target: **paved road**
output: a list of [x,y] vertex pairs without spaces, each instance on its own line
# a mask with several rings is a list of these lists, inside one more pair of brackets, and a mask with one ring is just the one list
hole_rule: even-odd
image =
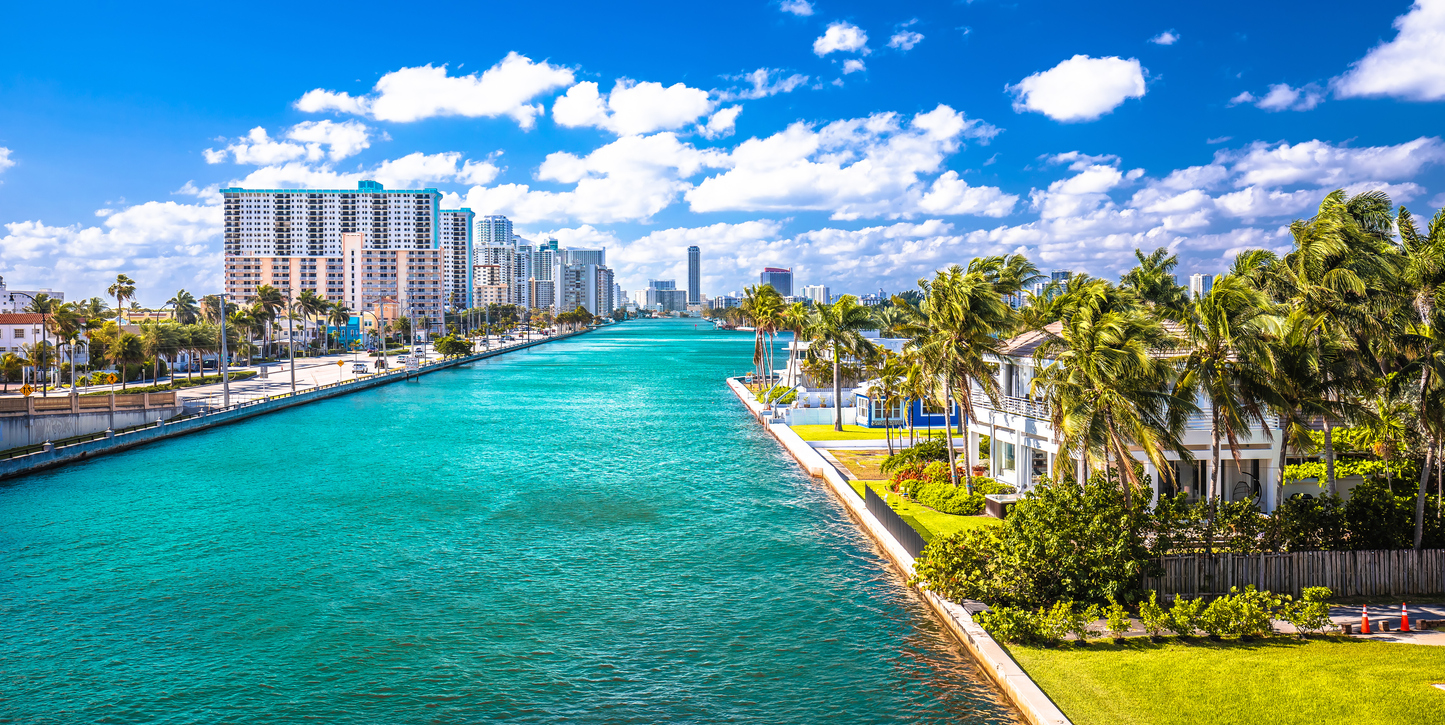
[[[362,352],[296,359],[295,364],[295,382],[297,391],[359,377],[351,371],[353,362],[367,362],[369,370],[375,359]],[[230,395],[232,403],[292,392],[290,363],[283,361],[256,366],[231,368],[231,372],[259,372],[247,380],[234,380],[230,382]],[[178,390],[177,396],[186,401],[205,401],[215,406],[222,405],[223,385],[217,383]],[[481,339],[477,340],[477,350],[496,349],[516,345],[528,340],[521,337],[512,342],[503,342],[498,335],[488,338],[489,347],[483,347]],[[81,387],[81,392],[109,391],[111,386]],[[388,355],[389,370],[399,367],[397,359],[401,353]],[[438,359],[431,344],[425,346],[426,360]],[[11,394],[18,395],[18,386],[11,385]],[[67,392],[51,391],[51,395],[63,395]],[[267,376],[263,379],[259,373],[263,367]],[[207,370],[206,375],[216,375],[215,370]],[[159,382],[164,384],[170,379],[162,377]],[[541,339],[540,335],[532,335],[531,340]],[[185,378],[184,373],[176,375],[177,379]],[[122,392],[117,385],[114,392]]]

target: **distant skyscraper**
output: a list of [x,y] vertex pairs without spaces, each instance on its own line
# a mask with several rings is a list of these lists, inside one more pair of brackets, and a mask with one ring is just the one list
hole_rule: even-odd
[[765,267],[760,276],[760,282],[764,285],[771,285],[780,295],[785,297],[792,296],[792,269]]
[[1192,299],[1197,299],[1208,294],[1212,289],[1214,279],[1214,275],[1202,274],[1193,274],[1190,278],[1190,295]]
[[802,288],[803,296],[809,299],[816,304],[827,304],[831,303],[830,290],[826,285],[807,285]]
[[1072,272],[1067,270],[1054,270],[1051,274],[1051,281],[1054,282],[1064,283],[1072,276]]
[[662,280],[654,279],[648,281],[649,287],[658,290],[677,290],[675,280]]
[[473,241],[474,247],[489,246],[514,246],[513,224],[507,217],[499,215],[486,215],[476,219],[476,229]]
[[691,246],[687,248],[688,258],[688,304],[700,304],[701,300],[700,279],[700,246]]

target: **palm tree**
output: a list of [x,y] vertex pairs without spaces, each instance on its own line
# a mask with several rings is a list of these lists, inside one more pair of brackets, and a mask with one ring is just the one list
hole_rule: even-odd
[[[1000,335],[1013,327],[1013,312],[1002,297],[1012,282],[999,283],[997,270],[980,263],[968,272],[957,266],[938,272],[932,281],[920,280],[919,285],[925,294],[914,320],[905,329],[922,356],[930,375],[941,383],[952,484],[958,486],[957,454],[948,417],[956,403],[961,416],[974,417],[974,385],[998,406],[1001,395],[995,373],[997,366],[987,358],[999,355],[1002,348]],[[972,454],[970,450],[965,465],[965,482],[972,493]],[[1004,259],[994,257],[996,266]]]
[[20,356],[13,353],[6,352],[0,355],[0,380],[3,380],[5,392],[8,392],[8,384],[21,376],[24,367],[29,364],[28,360]]
[[255,311],[251,314],[263,325],[263,357],[274,357],[270,352],[271,335],[270,334],[271,326],[277,318],[279,311],[286,303],[285,298],[279,289],[271,285],[259,285],[254,298]]
[[199,318],[199,308],[193,295],[182,288],[171,299],[166,302],[166,306],[172,307],[172,317],[178,324],[187,325],[195,323]]
[[1265,340],[1277,334],[1280,323],[1264,294],[1244,279],[1226,275],[1217,277],[1209,292],[1193,302],[1185,312],[1185,339],[1188,347],[1182,361],[1183,374],[1179,383],[1179,393],[1207,400],[1210,406],[1211,472],[1208,496],[1211,502],[1223,493],[1220,466],[1220,444],[1222,434],[1237,465],[1242,465],[1239,438],[1257,425],[1271,441],[1273,434],[1266,419],[1266,409],[1278,400],[1270,386],[1268,367],[1271,361]]
[[338,344],[340,341],[340,331],[348,326],[351,318],[351,312],[346,304],[342,302],[336,302],[329,307],[327,313],[329,323],[338,328]]
[[745,288],[745,293],[739,308],[743,316],[750,321],[755,329],[754,365],[762,381],[759,385],[767,385],[773,371],[771,337],[778,327],[783,308],[783,299],[771,285],[759,285]]
[[876,368],[876,380],[871,392],[883,402],[885,434],[889,455],[894,454],[891,436],[891,412],[903,393],[903,388],[908,366],[896,355],[884,350],[881,363]]
[[322,297],[316,294],[313,290],[305,289],[298,295],[296,306],[308,320],[319,326],[324,325],[326,315],[331,305]]
[[112,342],[107,352],[108,357],[122,365],[122,389],[125,390],[128,377],[128,364],[143,362],[145,358],[144,346],[141,338],[132,333],[120,333]]
[[[1320,368],[1330,366],[1328,360],[1336,356],[1338,351],[1328,340],[1322,346],[1316,338],[1321,328],[1320,318],[1299,309],[1293,309],[1283,318],[1276,335],[1267,341],[1270,361],[1264,368],[1273,397],[1273,412],[1278,416],[1279,426],[1284,437],[1276,466],[1279,475],[1275,499],[1277,503],[1286,481],[1284,475],[1289,449],[1306,450],[1314,446],[1312,421],[1330,414],[1331,410]],[[1327,361],[1321,363],[1322,354]]]
[[[1343,403],[1373,377],[1359,374],[1359,340],[1373,323],[1383,282],[1396,276],[1390,233],[1393,227],[1388,198],[1381,192],[1368,192],[1347,199],[1341,189],[1326,195],[1313,219],[1293,221],[1290,228],[1296,248],[1284,257],[1270,279],[1278,295],[1284,296],[1290,304],[1320,319],[1322,326],[1316,341],[1323,346],[1330,336],[1339,335],[1345,355],[1335,359],[1345,364],[1322,368],[1328,399],[1334,403]],[[1324,416],[1326,478],[1329,493],[1336,493],[1335,460],[1332,439],[1335,415]]]
[[1152,307],[1159,316],[1171,320],[1179,321],[1185,317],[1188,300],[1188,290],[1176,282],[1173,270],[1178,266],[1178,255],[1170,253],[1167,247],[1159,247],[1146,256],[1138,249],[1133,250],[1138,264],[1121,277],[1120,287],[1134,292],[1143,302]]
[[1420,374],[1417,424],[1428,445],[1417,494],[1414,545],[1418,551],[1422,544],[1425,491],[1427,487],[1432,451],[1439,449],[1441,443],[1440,428],[1432,413],[1438,416],[1438,408],[1432,412],[1426,402],[1445,386],[1440,375],[1445,374],[1445,330],[1441,326],[1441,308],[1437,303],[1437,297],[1445,292],[1445,210],[1438,211],[1422,234],[1409,212],[1402,207],[1395,222],[1401,238],[1400,252],[1402,257],[1398,279],[1414,318],[1406,329],[1405,339],[1415,357],[1413,364]]
[[75,346],[81,332],[83,322],[77,311],[78,306],[73,304],[59,304],[54,307],[47,323],[51,334],[55,336],[57,345],[65,345],[69,351],[70,379],[72,397],[78,394],[75,388]]
[[[159,380],[159,362],[164,355],[179,348],[178,342],[179,338],[178,326],[173,323],[164,323],[153,321],[146,321],[142,326],[141,339],[145,356],[153,359],[153,367],[152,384]],[[172,370],[172,380],[174,375]]]
[[118,274],[115,282],[108,287],[107,294],[116,299],[116,321],[118,328],[123,324],[122,313],[124,302],[133,297],[136,291],[135,281],[124,274]]
[[1169,392],[1172,371],[1163,354],[1172,344],[1158,320],[1129,304],[1131,295],[1121,296],[1103,280],[1096,280],[1074,290],[1065,305],[1066,313],[1059,336],[1047,338],[1035,352],[1035,360],[1053,359],[1034,379],[1032,389],[1043,392],[1051,406],[1054,430],[1062,437],[1058,455],[1077,460],[1076,481],[1082,486],[1087,478],[1085,468],[1090,461],[1106,469],[1116,466],[1127,503],[1140,484],[1129,447],[1138,447],[1159,471],[1168,470],[1164,450],[1173,450],[1184,460],[1192,460],[1181,439],[1187,415],[1198,411],[1194,404]]
[[794,371],[800,341],[809,321],[809,311],[807,305],[802,302],[794,302],[780,310],[778,317],[778,328],[792,333],[792,339],[788,354],[786,377],[796,383]]
[[[922,413],[925,401],[931,400],[933,395],[930,389],[931,380],[924,364],[916,349],[910,348],[905,352],[907,359],[907,367],[901,389],[908,406],[908,419],[910,446],[916,443],[916,418],[913,412],[913,402],[917,401]],[[931,439],[931,417],[927,436]]]
[[810,343],[809,353],[816,356],[816,351],[820,348],[830,354],[833,372],[834,431],[842,432],[841,363],[845,355],[860,359],[865,358],[875,353],[875,346],[862,335],[862,331],[873,328],[872,315],[867,307],[860,305],[855,297],[845,294],[832,304],[822,304],[815,306],[807,331]]

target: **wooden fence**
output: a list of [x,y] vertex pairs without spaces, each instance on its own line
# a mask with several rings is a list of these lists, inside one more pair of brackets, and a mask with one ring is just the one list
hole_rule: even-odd
[[1372,550],[1368,551],[1334,551],[1267,554],[1232,554],[1168,556],[1162,558],[1164,573],[1159,577],[1145,577],[1145,587],[1159,592],[1161,596],[1207,596],[1227,593],[1231,588],[1252,585],[1259,589],[1298,597],[1304,587],[1321,586],[1330,588],[1335,596],[1409,596],[1445,593],[1445,550]]

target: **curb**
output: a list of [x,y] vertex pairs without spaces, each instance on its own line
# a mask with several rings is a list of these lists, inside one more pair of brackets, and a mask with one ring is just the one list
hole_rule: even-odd
[[[1070,721],[1043,691],[996,641],[960,606],[932,592],[918,588],[925,600],[990,678],[1032,725],[1070,725]],[[764,423],[760,415],[763,406],[734,378],[728,378],[729,388],[810,476],[823,479],[836,497],[891,561],[910,579],[914,574],[914,559],[867,508],[837,469],[826,461],[820,452],[803,440],[784,423]]]

